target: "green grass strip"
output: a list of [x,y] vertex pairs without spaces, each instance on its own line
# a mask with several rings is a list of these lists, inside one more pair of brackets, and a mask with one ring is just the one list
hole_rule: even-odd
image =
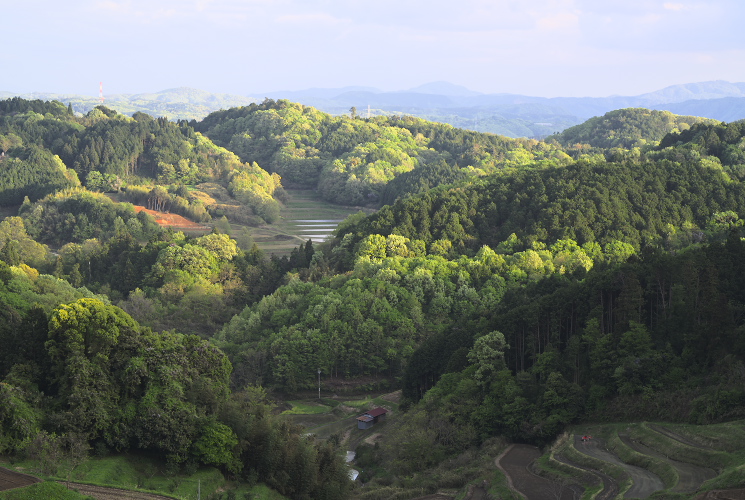
[[92,498],[74,491],[59,483],[49,481],[49,482],[36,483],[25,487],[0,492],[0,500],[82,500]]
[[317,402],[297,401],[289,401],[288,403],[293,407],[289,410],[282,411],[282,415],[311,415],[328,413],[332,411],[331,407]]
[[633,426],[630,433],[631,437],[645,445],[674,460],[712,469],[720,470],[732,464],[733,460],[731,456],[726,452],[690,446],[660,433],[649,427],[647,423]]

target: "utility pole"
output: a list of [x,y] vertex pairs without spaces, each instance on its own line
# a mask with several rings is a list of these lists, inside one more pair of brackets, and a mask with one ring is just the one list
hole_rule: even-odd
[[318,398],[320,401],[321,397],[321,391],[320,378],[321,370],[319,367],[318,372]]

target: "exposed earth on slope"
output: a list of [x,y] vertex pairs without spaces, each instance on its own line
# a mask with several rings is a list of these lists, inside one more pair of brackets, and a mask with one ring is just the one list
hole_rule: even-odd
[[151,210],[139,205],[134,205],[135,212],[139,212],[143,211],[153,216],[157,224],[163,227],[170,227],[177,230],[198,230],[209,231],[209,227],[189,220],[182,216],[177,214],[168,213]]

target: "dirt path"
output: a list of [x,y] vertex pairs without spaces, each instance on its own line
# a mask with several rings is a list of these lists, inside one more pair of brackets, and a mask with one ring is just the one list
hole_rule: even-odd
[[605,447],[604,442],[600,439],[592,439],[583,443],[581,436],[575,436],[575,447],[578,451],[594,458],[608,462],[621,467],[631,476],[633,483],[632,487],[625,493],[624,498],[646,498],[656,491],[665,489],[664,483],[658,476],[645,469],[628,464],[622,461],[615,455],[609,452]]
[[638,442],[625,435],[619,434],[621,441],[636,451],[645,455],[651,456],[665,461],[675,468],[679,477],[679,483],[670,491],[681,493],[687,493],[695,491],[707,480],[715,477],[716,474],[714,470],[683,462],[676,461],[668,458],[661,453]]
[[37,482],[41,482],[41,479],[25,474],[8,469],[0,467],[0,491],[27,486]]
[[[173,500],[173,497],[169,497],[160,495],[108,487],[96,486],[79,483],[69,483],[69,488],[76,490],[82,494],[90,496],[98,500]],[[68,483],[60,481],[60,484],[68,485]]]
[[[95,486],[78,483],[70,483],[59,481],[59,483],[67,486],[71,489],[77,490],[82,494],[90,496],[98,500],[173,500],[172,497],[107,487]],[[42,481],[41,479],[25,474],[8,469],[0,467],[0,491],[23,487]]]
[[510,487],[529,500],[574,500],[574,493],[570,487],[556,481],[549,480],[533,473],[530,469],[532,463],[541,456],[540,450],[533,446],[516,444],[511,446],[498,458],[497,465],[507,476]]

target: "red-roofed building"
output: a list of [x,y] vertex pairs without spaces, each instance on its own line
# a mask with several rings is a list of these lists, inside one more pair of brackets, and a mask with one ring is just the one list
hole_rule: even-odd
[[358,429],[368,429],[381,420],[384,420],[386,415],[389,411],[387,409],[378,407],[365,413],[357,418],[358,422]]

